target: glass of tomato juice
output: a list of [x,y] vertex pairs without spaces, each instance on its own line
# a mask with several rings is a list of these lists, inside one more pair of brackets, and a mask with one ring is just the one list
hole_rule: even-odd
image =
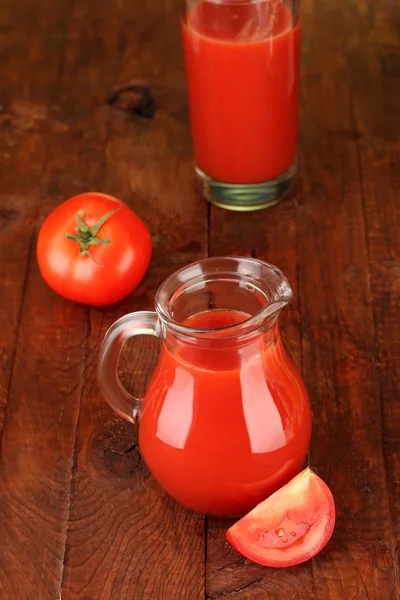
[[[290,285],[282,273],[271,265],[254,259],[222,257],[205,259],[184,268],[169,277],[156,292],[156,312],[136,312],[122,317],[107,332],[100,352],[98,379],[102,394],[118,414],[132,422],[140,418],[139,443],[141,452],[154,477],[171,496],[193,510],[213,515],[240,515],[247,512],[294,477],[304,464],[310,439],[311,417],[308,396],[300,376],[283,345],[277,320],[281,310],[293,296]],[[134,399],[122,386],[117,375],[119,355],[123,344],[130,337],[144,334],[159,336],[162,340],[160,355],[143,400]]]
[[298,111],[300,25],[299,20],[299,0],[181,0],[181,24],[189,101],[191,127],[197,176],[202,192],[209,201],[224,208],[241,211],[259,209],[274,205],[290,193],[296,171]]

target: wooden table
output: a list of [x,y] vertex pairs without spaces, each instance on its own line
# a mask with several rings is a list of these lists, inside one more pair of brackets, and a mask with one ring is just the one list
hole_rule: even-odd
[[[184,600],[228,598],[232,600],[394,600],[399,598],[400,490],[400,263],[400,49],[400,4],[394,0],[302,0],[303,52],[301,87],[300,190],[297,198],[260,213],[238,215],[209,207],[193,190],[192,154],[176,1],[162,0],[103,2],[99,0],[2,0],[0,7],[0,283],[1,287],[0,340],[0,600]],[[152,307],[155,291],[166,276],[184,264],[211,255],[252,255],[279,265],[295,288],[295,299],[284,315],[284,331],[310,392],[315,423],[308,462],[329,484],[336,498],[338,515],[335,535],[326,549],[311,562],[285,570],[266,569],[244,560],[224,540],[228,522],[191,513],[165,495],[151,477],[138,452],[135,427],[118,419],[99,394],[95,372],[99,345],[108,326],[125,312]],[[147,223],[154,239],[154,257],[144,282],[124,303],[105,309],[91,309],[59,299],[42,281],[35,258],[35,236],[42,220],[62,199],[93,188],[124,198]],[[111,91],[136,81],[149,82],[159,107],[153,120],[134,117],[111,108],[104,102]],[[132,381],[154,357],[154,344],[130,349]]]

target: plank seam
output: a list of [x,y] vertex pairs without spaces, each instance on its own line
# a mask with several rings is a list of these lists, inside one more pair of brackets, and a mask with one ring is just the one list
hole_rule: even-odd
[[[11,362],[10,374],[7,386],[6,402],[4,407],[3,424],[0,433],[0,449],[2,444],[3,431],[4,431],[7,419],[8,408],[14,374],[17,351],[19,341],[22,317],[27,285],[29,277],[30,266],[33,248],[34,232],[32,227],[30,236],[30,240],[28,248],[25,272],[24,278],[22,286],[21,299],[18,313],[13,352]],[[1,461],[1,454],[0,456],[0,463]]]
[[65,559],[67,551],[67,544],[69,523],[70,521],[71,508],[72,488],[75,474],[77,471],[77,451],[78,425],[81,405],[84,387],[84,378],[86,367],[86,362],[89,334],[90,330],[89,325],[89,307],[86,307],[85,312],[85,325],[83,345],[83,351],[81,372],[80,381],[79,398],[76,413],[76,418],[74,424],[74,436],[70,458],[71,466],[68,487],[67,514],[62,532],[63,538],[58,585],[59,598],[62,599],[62,591],[64,582],[65,566]]

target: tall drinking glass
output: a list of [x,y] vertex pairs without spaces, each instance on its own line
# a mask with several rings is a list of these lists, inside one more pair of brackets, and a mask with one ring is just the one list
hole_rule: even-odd
[[299,61],[300,32],[298,0],[182,0],[181,21],[192,134],[197,176],[204,194],[209,201],[224,208],[235,210],[255,210],[276,204],[290,192],[296,171],[298,115]]

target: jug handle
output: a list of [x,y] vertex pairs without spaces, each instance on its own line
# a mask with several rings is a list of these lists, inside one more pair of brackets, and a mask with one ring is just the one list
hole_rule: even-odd
[[162,337],[162,329],[160,321],[156,313],[148,311],[142,311],[125,315],[114,323],[107,331],[100,350],[97,373],[99,387],[103,395],[111,407],[121,416],[133,423],[137,423],[140,413],[142,400],[134,397],[123,387],[118,375],[118,364],[123,345],[129,338],[139,335],[150,335]]

